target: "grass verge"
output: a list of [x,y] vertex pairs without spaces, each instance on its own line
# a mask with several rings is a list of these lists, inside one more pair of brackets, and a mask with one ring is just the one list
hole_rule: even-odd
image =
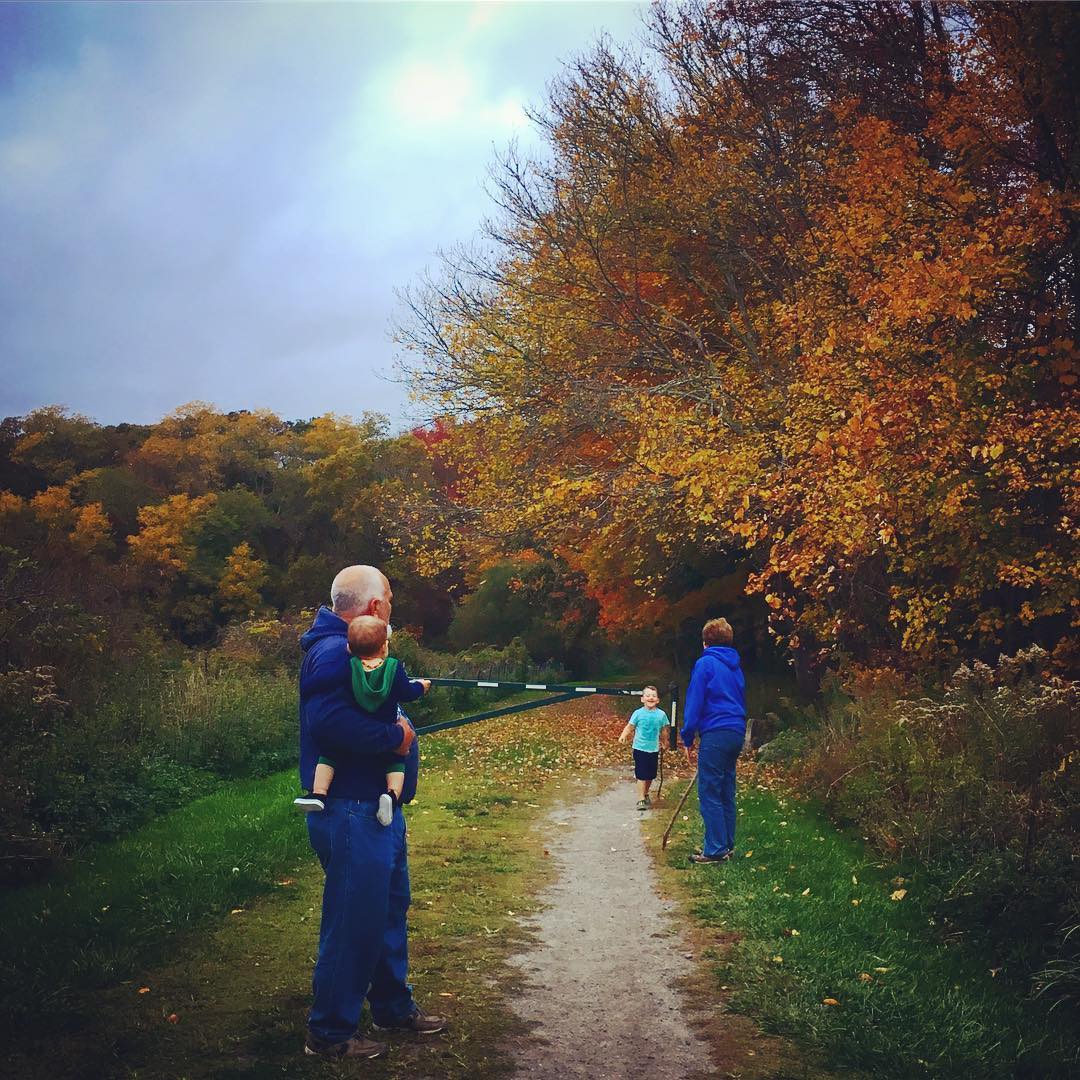
[[[237,1077],[351,1075],[349,1068],[303,1059],[300,1050],[317,936],[321,879],[301,821],[291,810],[293,778],[290,773],[233,786],[153,823],[126,840],[104,846],[64,879],[6,898],[3,961],[12,971],[3,1003],[22,1031],[5,1071],[27,1077]],[[411,974],[424,1007],[451,1015],[452,1033],[422,1044],[399,1039],[387,1061],[362,1065],[365,1077],[498,1076],[508,1066],[504,1042],[518,1024],[505,1001],[517,977],[502,961],[523,941],[517,917],[532,909],[534,894],[550,866],[531,826],[544,806],[575,771],[625,757],[613,739],[622,722],[594,698],[424,740],[420,797],[409,812],[413,906],[410,914]]]
[[[664,856],[665,881],[683,894],[694,917],[712,936],[716,984],[732,1009],[753,1015],[765,1030],[806,1040],[824,1049],[827,1066],[864,1070],[876,1077],[1075,1077],[1079,1045],[1065,1018],[1048,1015],[1045,1007],[1005,981],[967,946],[949,941],[921,899],[919,870],[885,865],[854,839],[838,832],[823,815],[776,789],[770,790],[745,771],[739,789],[739,832],[736,857],[723,864],[688,869],[687,857],[702,837],[696,798],[691,797]],[[659,836],[667,821],[652,826]]]

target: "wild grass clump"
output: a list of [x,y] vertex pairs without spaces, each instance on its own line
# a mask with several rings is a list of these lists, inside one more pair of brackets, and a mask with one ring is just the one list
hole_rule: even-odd
[[1065,989],[1070,956],[1068,929],[1080,922],[1080,821],[1080,691],[1077,684],[1048,672],[1048,654],[1036,647],[989,665],[978,662],[958,668],[939,697],[917,696],[899,682],[890,687],[879,682],[844,709],[834,708],[818,733],[801,775],[806,788],[821,798],[834,818],[852,824],[889,857],[914,859],[927,869],[936,912],[955,931],[981,940],[998,966],[1020,979],[1045,969],[1041,984],[1048,995]]

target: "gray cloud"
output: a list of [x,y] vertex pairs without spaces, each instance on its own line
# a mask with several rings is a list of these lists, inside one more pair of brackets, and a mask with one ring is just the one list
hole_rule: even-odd
[[400,421],[406,413],[403,389],[386,381],[394,350],[387,336],[394,291],[434,261],[435,250],[469,238],[489,208],[481,187],[494,150],[516,134],[528,143],[520,106],[538,101],[562,59],[586,48],[603,29],[624,41],[638,30],[638,4],[514,4],[510,5],[6,5],[0,30],[0,150],[0,360],[4,368],[0,415],[59,401],[104,421],[152,420],[189,399],[209,400],[225,408],[268,407],[288,417],[376,409]]

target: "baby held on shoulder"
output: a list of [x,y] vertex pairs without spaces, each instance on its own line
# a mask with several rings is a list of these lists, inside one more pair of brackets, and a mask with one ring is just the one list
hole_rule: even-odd
[[[399,704],[417,699],[430,689],[430,679],[409,680],[403,663],[388,654],[388,628],[386,623],[373,615],[361,615],[350,621],[348,628],[349,669],[353,694],[358,706],[374,718],[396,724]],[[386,792],[380,796],[377,817],[383,826],[391,824],[394,808],[399,806],[404,785],[405,769],[404,761],[395,755],[388,755],[386,761]],[[311,791],[293,801],[294,805],[303,812],[319,812],[325,809],[325,799],[329,795],[335,772],[334,760],[321,755],[316,766]]]

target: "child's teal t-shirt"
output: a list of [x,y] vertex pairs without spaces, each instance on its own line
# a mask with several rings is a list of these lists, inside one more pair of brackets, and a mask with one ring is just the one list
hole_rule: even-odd
[[668,724],[668,718],[665,712],[658,708],[647,709],[643,707],[636,710],[629,719],[629,723],[636,729],[632,745],[632,749],[653,753],[658,752],[660,748],[659,738],[661,729]]

